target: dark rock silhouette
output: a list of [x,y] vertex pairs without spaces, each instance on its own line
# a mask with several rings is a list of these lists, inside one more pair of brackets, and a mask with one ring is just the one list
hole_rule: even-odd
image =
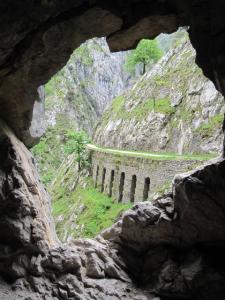
[[[51,222],[48,197],[40,184],[29,152],[8,127],[1,122],[0,141],[0,178],[1,182],[0,199],[0,264],[1,276],[12,285],[14,292],[1,280],[0,299],[153,299],[155,294],[162,299],[225,299],[224,254],[224,219],[225,169],[224,160],[220,159],[190,174],[175,178],[173,192],[152,204],[138,204],[131,210],[113,227],[94,240],[79,240],[70,245],[62,245],[58,242]],[[189,31],[191,40],[197,52],[197,63],[223,94],[225,90],[224,69],[225,60],[224,47],[224,19],[225,5],[224,1],[195,0],[191,1],[100,1],[43,1],[39,2],[7,0],[0,4],[1,25],[0,30],[1,43],[0,54],[0,97],[1,109],[0,116],[27,145],[31,143],[31,137],[26,137],[30,127],[34,102],[37,98],[37,88],[48,81],[51,76],[65,64],[74,48],[87,39],[96,36],[106,36],[112,50],[119,50],[131,48],[143,37],[153,37],[162,32],[172,32],[182,25],[190,26]]]

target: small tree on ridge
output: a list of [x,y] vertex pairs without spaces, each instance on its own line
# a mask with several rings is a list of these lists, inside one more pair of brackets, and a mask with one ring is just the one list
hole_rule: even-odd
[[68,130],[65,135],[66,137],[66,143],[64,147],[66,153],[71,154],[71,153],[75,153],[76,157],[76,160],[78,164],[78,170],[79,172],[84,168],[86,167],[88,163],[88,159],[86,151],[86,146],[90,141],[89,137],[87,135],[84,131],[79,131],[77,132],[72,130]]
[[135,68],[137,64],[141,63],[143,66],[143,75],[146,71],[146,66],[149,64],[155,63],[156,62],[161,58],[163,53],[162,52],[158,45],[156,40],[152,40],[142,39],[137,46],[136,49],[131,52],[127,57],[125,64],[125,69],[127,69],[127,71],[131,73],[135,71]]

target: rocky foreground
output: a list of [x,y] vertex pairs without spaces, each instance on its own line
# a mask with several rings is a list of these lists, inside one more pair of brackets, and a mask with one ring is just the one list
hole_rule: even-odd
[[121,219],[111,228],[105,231],[94,240],[84,239],[75,240],[68,245],[59,243],[56,237],[51,223],[48,197],[39,180],[30,153],[14,135],[5,124],[1,123],[1,139],[0,150],[2,154],[0,162],[2,191],[0,196],[6,200],[1,203],[1,234],[5,233],[5,240],[8,245],[1,244],[0,265],[1,276],[12,284],[13,291],[4,283],[0,293],[1,299],[65,299],[153,299],[157,296],[164,300],[168,297],[183,299],[223,299],[225,278],[222,267],[224,263],[225,221],[224,215],[225,209],[224,199],[225,187],[225,159],[219,159],[190,173],[176,176],[173,185],[173,193],[162,197],[152,202],[138,203],[123,215]]
[[[24,146],[7,127],[1,124],[0,141],[1,206],[0,215],[1,256],[0,267],[1,274],[10,283],[14,282],[15,296],[8,294],[6,299],[19,299],[18,293],[23,293],[22,298],[32,299],[22,292],[32,288],[37,292],[32,293],[33,299],[62,299],[72,298],[77,299],[94,298],[115,299],[127,297],[131,299],[143,299],[147,297],[145,287],[153,288],[160,298],[213,299],[220,300],[225,298],[224,269],[224,217],[225,171],[224,160],[220,160],[193,173],[176,180],[171,198],[174,206],[174,218],[168,216],[164,209],[149,205],[150,209],[133,211],[122,219],[121,226],[117,225],[115,229],[121,236],[109,234],[112,242],[106,241],[107,247],[103,252],[112,260],[113,249],[119,252],[113,258],[114,266],[118,271],[120,278],[115,278],[115,272],[107,273],[107,263],[101,264],[101,269],[107,274],[105,279],[91,279],[81,253],[71,254],[73,249],[79,250],[79,245],[69,246],[63,251],[54,234],[54,230],[50,224],[47,198],[40,184],[29,153]],[[1,116],[26,145],[30,145],[34,136],[29,132],[35,100],[38,100],[37,87],[44,84],[65,64],[73,50],[86,40],[94,36],[106,36],[112,50],[119,50],[131,48],[143,37],[153,38],[162,32],[173,32],[180,26],[189,26],[190,38],[197,52],[197,62],[204,72],[216,85],[217,89],[225,93],[224,17],[225,5],[223,1],[153,1],[72,1],[17,1],[5,0],[1,5],[1,48],[0,52],[1,76]],[[135,286],[136,274],[148,274],[139,291]],[[132,280],[132,284],[127,283],[125,293],[121,293],[125,272]],[[126,230],[125,220],[129,220],[128,224],[136,224],[139,232]],[[155,233],[152,239],[149,235],[140,242],[142,231]],[[147,259],[150,252],[153,259],[153,249],[157,249],[157,255],[152,263]],[[94,246],[94,252],[99,258],[98,247]],[[69,290],[78,293],[70,297]],[[81,259],[81,268],[75,263]],[[140,243],[140,251],[134,249]],[[8,289],[5,285],[1,293]],[[177,240],[172,239],[175,233]],[[121,259],[124,264],[120,266]],[[153,232],[158,227],[157,233]]]

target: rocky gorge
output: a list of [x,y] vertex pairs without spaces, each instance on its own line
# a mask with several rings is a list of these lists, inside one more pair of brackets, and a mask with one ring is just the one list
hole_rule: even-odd
[[69,131],[84,131],[90,137],[97,122],[101,117],[104,110],[114,97],[122,93],[127,87],[131,85],[135,77],[127,73],[124,69],[124,63],[128,52],[109,53],[110,51],[105,38],[94,38],[86,42],[74,51],[65,67],[56,74],[45,86],[41,87],[42,93],[42,101],[35,103],[36,107],[33,112],[36,112],[31,128],[37,130],[37,127],[42,125],[43,135],[38,145],[32,148],[42,180],[48,186],[61,164],[66,158],[68,154],[64,150],[66,140],[66,136]]
[[56,74],[45,87],[46,93],[46,120],[47,126],[55,127],[57,122],[64,120],[65,127],[77,130],[84,130],[91,135],[95,124],[102,114],[105,108],[111,101],[115,97],[122,93],[131,83],[131,77],[124,69],[124,64],[127,53],[125,52],[111,53],[106,42],[105,38],[95,38],[88,41],[75,50],[65,67]]
[[[131,206],[131,202],[141,201],[150,197],[154,197],[171,188],[171,181],[176,173],[184,172],[199,165],[212,156],[207,153],[195,156],[189,154],[183,157],[176,155],[177,149],[163,149],[175,153],[161,157],[138,158],[126,156],[126,154],[112,156],[92,151],[84,156],[87,168],[79,174],[77,166],[77,158],[76,153],[67,152],[72,150],[73,141],[67,136],[73,134],[78,130],[92,131],[95,123],[99,120],[95,137],[103,134],[106,141],[110,147],[123,149],[123,144],[114,144],[115,138],[122,143],[126,143],[126,148],[140,151],[153,150],[162,151],[157,140],[153,141],[155,148],[150,148],[154,132],[158,139],[164,139],[160,135],[165,134],[158,125],[157,130],[152,130],[156,123],[155,119],[168,120],[168,143],[175,145],[175,141],[170,141],[170,136],[175,139],[179,134],[170,128],[175,126],[177,119],[186,116],[184,127],[195,134],[195,129],[192,124],[191,113],[187,115],[190,106],[200,108],[194,119],[201,123],[205,120],[199,114],[201,107],[198,102],[205,101],[204,111],[214,114],[223,109],[223,99],[215,89],[216,97],[213,103],[217,110],[212,111],[212,106],[204,98],[206,93],[210,97],[211,93],[201,88],[199,92],[199,100],[192,99],[185,84],[190,84],[190,77],[193,83],[201,72],[193,62],[194,52],[188,40],[187,31],[180,30],[172,35],[160,35],[156,40],[157,45],[166,50],[161,62],[153,66],[146,66],[149,80],[146,80],[146,74],[136,83],[134,88],[126,93],[126,99],[120,95],[124,89],[138,78],[137,72],[132,73],[126,69],[126,62],[130,54],[124,53],[110,54],[109,50],[104,39],[92,39],[82,45],[75,51],[65,67],[53,77],[46,86],[45,112],[47,119],[47,126],[46,131],[38,145],[32,149],[42,180],[50,194],[52,199],[52,212],[56,227],[57,234],[61,241],[65,242],[81,237],[93,237],[106,228],[112,225],[123,211]],[[174,108],[166,96],[158,100],[157,88],[154,92],[156,99],[156,112],[151,105],[151,97],[153,82],[151,75],[152,71],[161,83],[160,91],[170,92],[172,97],[174,92],[179,94],[183,91],[187,91],[183,97],[182,106]],[[210,132],[205,136],[204,142],[215,146],[210,152],[220,152],[216,147],[215,137],[219,140],[217,135]],[[112,134],[108,129],[113,122],[118,123],[114,115],[122,117],[123,125],[119,124]],[[201,152],[197,147],[203,147],[202,143],[198,143],[189,137],[188,141],[194,145],[196,150],[186,148],[187,152]],[[179,72],[179,83],[175,91],[172,85],[175,75]],[[112,93],[119,95],[110,107]],[[210,83],[202,76],[199,80],[199,84]],[[221,134],[219,123],[220,113],[215,129]],[[124,184],[120,183],[120,176],[124,172]],[[109,107],[101,119],[103,107]],[[106,119],[108,123],[105,128],[101,128]],[[140,141],[146,135],[146,143]],[[147,114],[153,115],[151,118],[146,119]],[[147,195],[142,196],[145,188]],[[121,100],[126,102],[123,108]],[[144,182],[149,179],[149,186]],[[140,63],[137,67],[142,71]],[[118,71],[113,74],[112,69]],[[98,110],[102,104],[102,111]],[[100,193],[104,190],[105,196]],[[134,142],[131,137],[136,137]],[[158,105],[160,101],[160,112]]]
[[1,20],[0,35],[2,39],[0,55],[1,75],[0,95],[1,105],[1,117],[6,122],[1,122],[0,141],[0,168],[1,174],[0,221],[1,225],[0,234],[1,245],[0,262],[1,277],[0,299],[190,299],[224,299],[224,218],[225,169],[223,157],[189,173],[175,177],[173,184],[173,191],[152,203],[137,204],[130,210],[113,226],[95,239],[80,239],[64,245],[58,241],[50,214],[49,205],[49,198],[42,187],[31,156],[25,145],[34,144],[34,138],[30,128],[34,103],[39,101],[37,88],[48,81],[52,75],[65,64],[73,50],[86,40],[94,36],[106,36],[111,50],[123,50],[133,47],[140,38],[152,38],[162,32],[171,32],[183,25],[189,26],[189,35],[197,54],[197,62],[207,77],[214,82],[217,89],[224,94],[224,13],[225,7],[223,1],[157,1],[153,0],[145,1],[62,1],[22,2],[8,0],[1,4]]
[[213,84],[203,75],[201,70],[195,63],[195,52],[190,43],[186,35],[150,70],[136,82],[134,86],[114,100],[111,105],[104,113],[102,119],[98,124],[93,137],[95,143],[104,147],[108,147],[122,149],[131,149],[148,151],[175,152],[180,154],[187,153],[221,153],[222,149],[223,134],[221,125],[223,120],[224,112],[224,101],[223,97],[215,88]]

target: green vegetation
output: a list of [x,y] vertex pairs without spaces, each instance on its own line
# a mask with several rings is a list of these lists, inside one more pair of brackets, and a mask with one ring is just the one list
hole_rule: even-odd
[[125,157],[123,156],[132,157],[140,157],[147,158],[153,160],[188,160],[205,161],[216,157],[216,154],[194,154],[186,153],[188,154],[179,155],[175,153],[169,153],[163,152],[159,153],[149,152],[140,151],[128,150],[124,150],[108,148],[104,148],[97,146],[89,144],[87,145],[88,149],[105,153],[116,154],[114,155]]
[[119,96],[115,98],[112,103],[112,109],[114,113],[120,113],[121,110],[124,105],[125,102],[125,98],[123,96]]
[[[147,117],[151,111],[164,114],[170,116],[172,120],[174,115],[176,117],[171,124],[175,126],[177,125],[175,119],[180,119],[189,121],[194,116],[193,112],[183,106],[182,107],[182,102],[176,107],[172,107],[170,101],[171,94],[175,94],[175,90],[178,90],[185,99],[186,95],[187,83],[190,81],[194,74],[196,74],[196,78],[201,71],[193,62],[194,56],[192,50],[185,46],[184,42],[179,45],[180,49],[179,56],[179,60],[172,66],[166,66],[163,72],[154,76],[149,85],[149,79],[145,77],[142,77],[135,86],[122,96],[115,98],[110,108],[103,114],[102,123],[105,127],[109,120],[119,120],[117,119],[128,120],[134,118],[138,121],[141,121]],[[163,98],[159,97],[162,91]]]
[[172,190],[172,182],[170,181],[166,181],[156,192],[160,194],[161,195],[162,195]]
[[158,45],[156,40],[152,40],[142,39],[137,46],[136,49],[131,52],[127,57],[125,64],[125,69],[129,72],[131,73],[135,71],[135,68],[137,64],[141,63],[143,66],[143,74],[145,73],[147,65],[155,63],[161,58],[163,53],[162,52]]
[[208,122],[199,126],[196,130],[199,133],[203,136],[209,137],[207,136],[212,136],[213,133],[215,129],[222,126],[224,116],[222,114],[218,114],[208,120]]
[[[50,81],[45,85],[45,91],[46,97],[47,97],[51,96],[56,95],[59,99],[65,97],[65,93],[63,89],[63,84],[62,80],[63,76],[63,71],[59,71],[56,75],[52,77]],[[46,108],[48,108],[47,106]]]
[[45,134],[41,139],[39,143],[35,146],[31,150],[37,161],[38,167],[41,177],[42,182],[48,187],[51,182],[55,176],[62,162],[70,153],[74,152],[77,154],[76,159],[80,166],[80,169],[88,165],[88,159],[87,154],[85,151],[85,147],[86,143],[90,141],[87,136],[84,132],[77,132],[73,130],[73,124],[71,124],[68,119],[65,125],[64,115],[58,115],[56,125],[48,128]]
[[79,173],[82,169],[86,168],[89,165],[88,158],[86,150],[86,146],[90,141],[90,139],[84,131],[79,131],[77,132],[73,130],[67,130],[67,131],[65,135],[65,144],[64,148],[66,153],[70,154],[74,153],[76,157],[76,160],[78,164],[78,169]]
[[[126,120],[135,118],[135,119],[140,121],[148,117],[149,113],[153,111],[157,113],[160,113],[168,115],[174,114],[175,110],[170,104],[170,99],[168,98],[157,99],[157,100],[152,99],[148,99],[144,101],[141,103],[137,103],[136,106],[132,107],[130,110],[126,110],[125,105],[125,99],[123,96],[119,96],[121,97],[118,97],[113,100],[111,108],[108,110],[107,110],[103,116],[103,122],[109,120],[109,117],[111,120],[122,119]],[[111,109],[112,109],[113,114],[111,113]]]
[[153,110],[155,110],[155,112],[166,114],[173,114],[175,112],[175,108],[171,106],[170,101],[170,99],[168,98],[164,98],[160,99],[155,102],[155,107],[154,105]]
[[[186,34],[180,32],[180,36],[184,35],[180,43],[179,37],[173,48],[179,47],[174,50],[168,60],[163,60],[158,72],[149,73],[139,79],[135,85],[124,94],[122,98],[117,98],[103,115],[102,124],[97,128],[99,137],[111,120],[115,125],[113,135],[119,134],[122,139],[124,129],[132,124],[131,120],[136,123],[136,127],[140,128],[149,122],[149,117],[150,112],[161,113],[165,115],[163,127],[167,133],[169,141],[175,142],[175,135],[180,134],[179,130],[186,131],[186,127],[193,131],[193,140],[196,136],[196,143],[200,144],[200,139],[199,134],[203,137],[213,136],[214,132],[221,127],[223,117],[221,113],[203,124],[202,112],[204,108],[197,95],[198,91],[194,89],[199,79],[203,86],[206,79],[202,75],[201,69],[194,64],[195,54],[190,45]],[[185,140],[184,145],[184,151],[188,151],[192,144]],[[196,119],[199,118],[202,124],[195,130]],[[196,152],[197,147],[193,143],[193,148]],[[118,126],[117,120],[121,120],[120,126]],[[154,126],[149,123],[150,127],[154,130]],[[134,133],[137,131],[134,128]]]
[[170,105],[170,100],[167,98],[161,98],[163,99],[158,99],[156,100],[152,99],[148,99],[148,100],[135,107],[130,111],[128,112],[124,112],[123,110],[122,114],[125,114],[124,119],[128,119],[135,118],[139,120],[141,120],[147,117],[149,113],[153,111],[153,112],[166,114],[170,114],[174,113],[174,107],[173,109]]
[[91,66],[93,63],[93,58],[91,57],[90,50],[86,45],[87,44],[83,44],[73,52],[73,56],[79,58],[80,58],[81,62],[87,66]]
[[55,195],[55,199],[52,204],[53,210],[53,215],[56,221],[56,229],[59,237],[63,240],[70,236],[74,238],[83,237],[93,237],[103,230],[112,225],[117,219],[122,212],[128,209],[133,205],[129,204],[124,204],[113,202],[113,200],[105,195],[97,191],[93,186],[91,179],[90,178],[86,180],[87,187],[83,188],[79,185],[76,190],[69,194],[64,188],[59,189]]
[[[88,151],[84,151],[86,146],[91,150],[117,155],[115,160],[129,162],[128,157],[148,158],[156,168],[160,160],[193,160],[192,165],[198,165],[200,161],[204,161],[216,156],[214,155],[196,155],[190,154],[178,155],[174,153],[159,153],[139,151],[122,151],[118,149],[107,149],[87,144],[89,140],[85,133],[74,131],[75,126],[70,119],[65,119],[65,113],[57,113],[56,125],[49,128],[39,144],[32,150],[38,162],[42,180],[48,189],[53,199],[52,208],[58,235],[63,242],[68,238],[92,237],[113,224],[121,213],[131,207],[133,204],[124,204],[115,202],[110,198],[96,190],[88,172]],[[114,99],[111,106],[105,113],[103,117],[103,123],[118,119],[127,120],[135,119],[132,123],[145,122],[151,112],[164,114],[163,121],[169,128],[168,132],[174,133],[181,119],[184,126],[192,121],[195,111],[201,112],[201,107],[188,108],[191,106],[186,105],[185,100],[187,89],[187,82],[191,81],[194,74],[200,72],[193,63],[193,52],[180,45],[178,58],[173,65],[170,60],[162,68],[162,72],[149,80],[148,74],[140,79],[138,84],[127,93]],[[76,110],[79,121],[86,117],[88,108],[87,100],[84,92],[78,92],[68,88],[64,82],[64,74],[59,72],[46,86],[46,94],[52,100],[47,102],[47,109],[53,109],[56,105],[56,111],[61,107],[65,107],[65,102],[70,103],[68,107]],[[133,72],[137,63],[143,64],[145,72],[146,65],[154,63],[161,57],[161,53],[155,41],[142,40],[136,49],[129,55],[126,66],[129,71]],[[83,45],[74,52],[73,56],[84,64],[89,66],[93,64],[90,50]],[[203,135],[210,135],[213,131],[222,121],[222,115],[211,118],[208,123],[200,126],[197,130]],[[175,100],[177,89],[181,95],[181,100],[174,109],[171,105],[171,99]],[[171,182],[167,182],[157,192],[162,193],[171,187]],[[86,77],[79,85],[82,89],[91,84]],[[99,48],[97,44],[92,47]],[[56,103],[54,96],[58,98]],[[173,55],[177,54],[175,50]]]

